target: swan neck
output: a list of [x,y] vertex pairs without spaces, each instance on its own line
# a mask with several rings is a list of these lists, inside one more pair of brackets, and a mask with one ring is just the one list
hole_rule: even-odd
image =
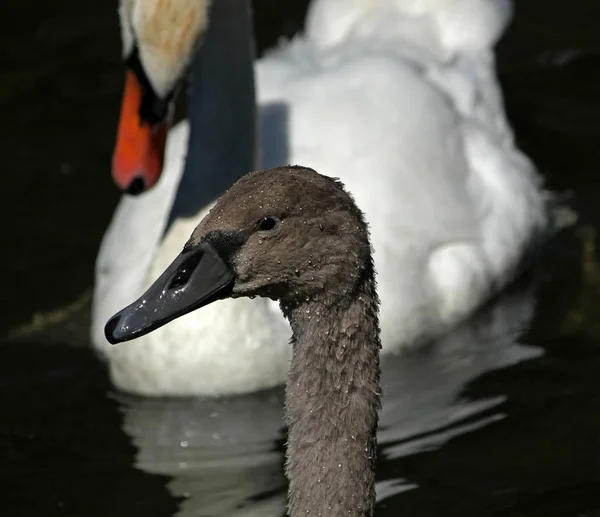
[[372,515],[375,497],[374,485],[375,473],[376,434],[380,404],[380,374],[379,355],[380,347],[376,297],[373,280],[369,280],[346,304],[327,307],[317,302],[308,302],[289,310],[287,314],[293,331],[293,355],[286,390],[286,418],[289,431],[287,451],[286,474],[289,480],[289,516],[296,517],[311,515],[327,515],[333,517],[363,517]]
[[191,65],[191,87],[188,118],[190,129],[185,166],[171,218],[196,216],[197,212],[223,194],[227,188],[243,175],[255,168],[257,147],[256,108],[253,63],[255,55],[250,9],[247,0],[215,0],[211,3],[207,31],[199,46]]

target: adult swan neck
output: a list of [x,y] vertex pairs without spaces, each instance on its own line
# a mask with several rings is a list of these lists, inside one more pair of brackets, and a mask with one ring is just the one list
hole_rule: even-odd
[[211,2],[207,32],[201,41],[191,65],[191,87],[188,117],[190,128],[185,165],[181,181],[170,215],[170,222],[179,217],[194,217],[204,207],[219,197],[238,179],[256,166],[257,144],[257,120],[253,62],[255,57],[254,41],[250,8],[247,0],[219,0]]

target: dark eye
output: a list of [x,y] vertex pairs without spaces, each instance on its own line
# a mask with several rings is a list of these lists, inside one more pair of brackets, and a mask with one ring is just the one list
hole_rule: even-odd
[[273,217],[264,217],[257,222],[258,229],[261,231],[267,231],[272,230],[276,225],[277,221],[278,220]]

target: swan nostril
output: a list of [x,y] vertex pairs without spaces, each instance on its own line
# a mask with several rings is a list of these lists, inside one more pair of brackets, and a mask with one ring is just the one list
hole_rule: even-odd
[[134,196],[138,195],[142,193],[146,190],[146,186],[144,178],[141,176],[135,176],[127,188],[125,192],[130,195]]
[[193,272],[198,265],[203,254],[201,253],[196,253],[188,258],[181,266],[179,269],[171,279],[167,286],[168,290],[180,288],[187,284]]
[[183,269],[178,271],[169,284],[167,289],[176,289],[181,287],[185,285],[189,279],[191,275],[191,271],[188,269]]

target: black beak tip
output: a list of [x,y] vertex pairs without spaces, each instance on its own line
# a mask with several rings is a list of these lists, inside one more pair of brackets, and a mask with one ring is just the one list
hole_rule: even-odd
[[119,314],[117,314],[110,319],[106,324],[104,330],[105,336],[108,342],[114,345],[124,341],[124,339],[119,337],[119,332],[116,330],[119,325],[121,318]]
[[144,178],[141,176],[135,176],[130,183],[126,190],[126,193],[133,196],[136,196],[142,193],[146,190],[146,186]]

